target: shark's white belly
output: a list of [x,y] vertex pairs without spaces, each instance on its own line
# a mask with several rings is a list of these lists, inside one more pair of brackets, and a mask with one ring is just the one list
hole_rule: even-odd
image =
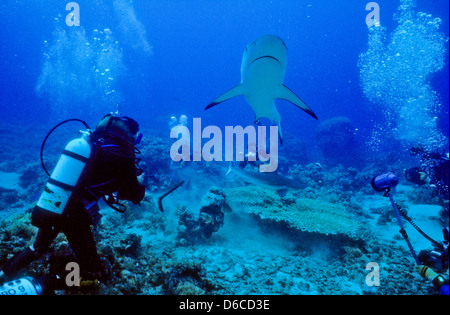
[[285,70],[276,60],[269,58],[264,58],[255,61],[247,67],[242,69],[242,74],[241,83],[244,87],[246,100],[255,112],[257,119],[264,117],[272,117],[276,109],[274,106],[274,99],[275,99],[279,89],[283,82]]

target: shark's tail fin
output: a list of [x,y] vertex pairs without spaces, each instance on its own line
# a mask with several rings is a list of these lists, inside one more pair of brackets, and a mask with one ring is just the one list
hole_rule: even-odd
[[164,210],[162,202],[163,199],[174,191],[184,183],[184,180],[170,187],[159,194],[160,195],[155,196],[155,202],[157,203],[158,207],[158,209],[162,212],[164,212]]

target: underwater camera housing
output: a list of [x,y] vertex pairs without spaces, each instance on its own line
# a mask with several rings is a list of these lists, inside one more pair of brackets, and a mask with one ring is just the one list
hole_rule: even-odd
[[392,172],[390,172],[374,177],[371,181],[371,185],[374,190],[378,192],[383,192],[389,190],[394,187],[399,183],[399,180],[396,174]]

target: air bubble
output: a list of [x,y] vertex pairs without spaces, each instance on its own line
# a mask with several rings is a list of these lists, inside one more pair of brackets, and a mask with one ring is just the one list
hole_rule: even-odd
[[447,37],[438,29],[442,20],[422,12],[415,14],[413,10],[413,2],[401,0],[401,5],[398,10],[398,27],[389,35],[385,28],[381,27],[376,30],[369,29],[369,49],[360,56],[359,62],[361,85],[364,93],[373,104],[378,106],[385,116],[385,126],[391,126],[389,130],[381,127],[377,130],[378,135],[391,132],[406,146],[411,144],[416,145],[418,141],[444,145],[449,141],[437,127],[435,121],[436,114],[441,106],[439,97],[430,84],[432,76],[443,68],[445,64],[446,47]]

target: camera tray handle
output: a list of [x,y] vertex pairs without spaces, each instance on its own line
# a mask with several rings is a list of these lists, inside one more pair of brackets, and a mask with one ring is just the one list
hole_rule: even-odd
[[391,204],[400,227],[400,231],[399,231],[405,240],[412,255],[417,265],[421,264],[416,253],[415,252],[409,240],[408,236],[401,220],[397,205],[396,204],[391,193],[390,194],[390,189],[387,189],[384,195],[385,196],[389,197]]

